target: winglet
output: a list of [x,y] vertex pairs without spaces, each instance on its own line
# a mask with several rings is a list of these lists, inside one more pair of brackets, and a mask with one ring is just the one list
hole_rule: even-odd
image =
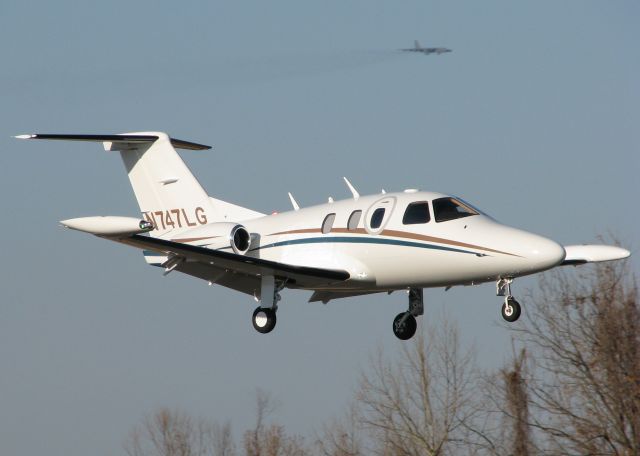
[[288,194],[292,205],[295,211],[297,211],[301,208],[300,207],[293,196],[289,191]]
[[354,199],[357,200],[359,199],[360,195],[351,183],[346,177],[343,177],[343,178],[345,182],[352,194]]

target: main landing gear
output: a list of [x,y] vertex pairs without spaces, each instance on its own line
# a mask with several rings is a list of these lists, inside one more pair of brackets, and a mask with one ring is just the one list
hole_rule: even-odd
[[408,290],[409,306],[408,310],[397,315],[393,322],[393,331],[395,336],[402,340],[408,340],[415,334],[417,327],[416,317],[424,314],[423,295],[423,290],[412,288]]
[[514,280],[511,278],[502,278],[496,282],[496,290],[497,296],[504,296],[505,299],[501,309],[501,313],[504,320],[508,322],[515,322],[521,316],[521,307],[517,300],[511,295],[511,284]]
[[268,333],[272,331],[275,327],[277,321],[276,314],[276,310],[273,308],[269,308],[257,307],[254,312],[252,318],[253,327],[257,331],[261,333]]
[[279,292],[284,288],[284,282],[276,282],[273,276],[267,275],[263,275],[261,281],[261,292],[260,299],[261,305],[255,309],[252,318],[253,327],[259,332],[265,334],[271,332],[275,327],[277,321],[276,314],[278,301],[281,299]]

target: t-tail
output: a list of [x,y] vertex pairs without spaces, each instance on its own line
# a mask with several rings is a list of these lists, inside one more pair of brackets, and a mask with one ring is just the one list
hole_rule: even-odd
[[258,217],[264,214],[209,197],[203,188],[177,153],[175,148],[194,150],[207,150],[211,146],[170,138],[167,134],[160,132],[138,132],[116,135],[83,135],[49,134],[21,135],[21,139],[42,139],[102,142],[106,151],[119,151],[132,187],[144,219],[152,223],[154,228],[151,234],[157,237],[171,236],[209,223],[227,221],[240,221]]

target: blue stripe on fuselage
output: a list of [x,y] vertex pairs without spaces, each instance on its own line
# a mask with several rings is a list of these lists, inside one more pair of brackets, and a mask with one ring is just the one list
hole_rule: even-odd
[[326,237],[317,237],[296,239],[281,241],[251,249],[251,251],[290,245],[325,243],[342,243],[365,244],[374,244],[391,245],[439,250],[483,256],[486,255],[471,251],[447,247],[436,245],[382,238],[362,237],[336,237],[328,236]]

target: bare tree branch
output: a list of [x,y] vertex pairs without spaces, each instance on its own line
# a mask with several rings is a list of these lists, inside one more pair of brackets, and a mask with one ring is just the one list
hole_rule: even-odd
[[[162,408],[144,419],[142,425],[135,427],[124,445],[126,453],[131,456],[231,456],[235,454],[232,442],[230,426],[226,425],[219,433],[214,427],[204,420],[195,420],[183,412]],[[219,437],[223,439],[219,441]]]
[[[531,298],[534,302],[523,326],[511,328],[515,334],[528,346],[538,374],[528,382],[529,408],[532,413],[528,420],[529,425],[541,432],[547,439],[546,451],[551,454],[640,454],[640,306],[637,283],[624,262],[613,262],[582,270],[576,280],[571,271],[548,274],[541,281],[539,293]],[[512,411],[511,415],[518,419],[518,415]]]
[[459,454],[462,449],[468,450],[472,445],[470,435],[471,423],[478,417],[479,409],[474,387],[477,374],[474,352],[461,350],[456,327],[445,321],[431,331],[427,340],[420,333],[411,344],[403,347],[401,358],[388,362],[381,352],[372,358],[369,370],[362,373],[357,398],[358,422],[369,433],[369,438],[375,442],[373,450],[379,455],[432,455]]

